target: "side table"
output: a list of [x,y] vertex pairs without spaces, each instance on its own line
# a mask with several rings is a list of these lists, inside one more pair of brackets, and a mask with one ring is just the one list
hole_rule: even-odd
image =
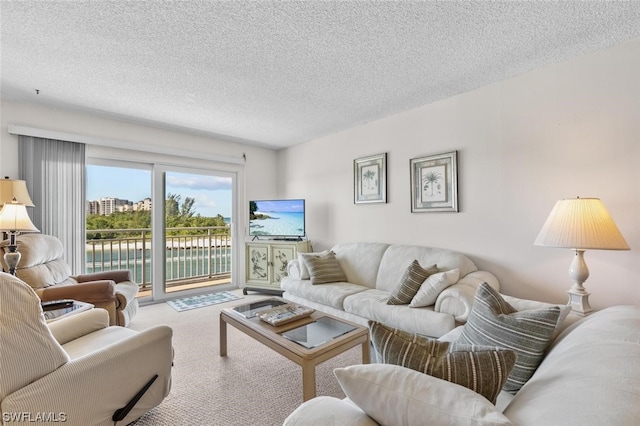
[[74,300],[72,306],[63,308],[46,311],[43,312],[46,321],[51,322],[88,310],[93,309],[95,305],[88,303]]

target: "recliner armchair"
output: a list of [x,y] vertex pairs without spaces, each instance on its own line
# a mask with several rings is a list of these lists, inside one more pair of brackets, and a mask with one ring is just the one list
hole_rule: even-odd
[[[138,285],[132,281],[130,271],[126,270],[110,271],[75,276],[71,276],[71,269],[63,259],[64,249],[60,240],[53,236],[42,234],[24,234],[17,237],[18,249],[22,256],[16,272],[16,276],[31,286],[36,292],[42,301],[65,299],[72,299],[90,303],[96,307],[105,309],[109,314],[109,325],[127,326],[138,310],[138,302],[136,298],[138,291]],[[3,251],[7,251],[8,240],[1,243]],[[8,267],[0,255],[4,271],[8,271]]]
[[41,424],[62,423],[72,425],[126,425],[161,403],[170,391],[173,354],[171,327],[158,326],[139,332],[124,327],[108,326],[108,314],[102,309],[92,309],[46,324],[38,296],[28,285],[12,275],[0,271],[0,409],[3,425],[15,425],[30,422]]

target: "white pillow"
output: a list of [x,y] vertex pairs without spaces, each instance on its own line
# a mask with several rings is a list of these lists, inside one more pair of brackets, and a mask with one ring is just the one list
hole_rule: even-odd
[[408,306],[414,308],[434,305],[439,294],[446,288],[457,282],[459,278],[459,269],[456,268],[451,270],[430,275],[422,284],[420,288]]
[[334,397],[324,396],[318,396],[305,402],[297,407],[284,421],[283,426],[331,425],[368,426],[380,426],[351,401],[347,399],[342,400]]
[[303,253],[298,253],[298,260],[300,265],[301,279],[304,280],[310,280],[310,274],[307,266],[305,261],[305,257],[316,256],[323,256],[328,254],[329,250],[325,250],[321,252]]
[[511,425],[510,420],[501,413],[485,398],[470,389],[401,366],[385,364],[364,364],[335,369],[334,373],[347,397],[377,422],[383,425],[407,425],[405,426],[432,424],[478,425]]

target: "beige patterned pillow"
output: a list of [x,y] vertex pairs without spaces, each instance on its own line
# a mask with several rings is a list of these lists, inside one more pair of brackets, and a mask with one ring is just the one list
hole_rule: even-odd
[[405,367],[466,387],[478,393],[494,404],[516,360],[516,355],[513,351],[496,347],[460,346],[453,348],[449,342],[441,342],[418,335],[391,328],[373,321],[369,321],[372,342],[381,362]]
[[560,308],[556,306],[536,310],[518,311],[503,299],[499,293],[485,282],[478,287],[471,312],[460,336],[453,344],[489,345],[508,348],[516,352],[518,357],[514,367],[504,386],[504,390],[511,393],[516,393],[529,379],[533,374],[541,361],[555,329],[560,313]]
[[319,256],[323,256],[329,253],[328,249],[321,252],[299,253],[298,257],[298,261],[300,266],[301,280],[309,280],[310,276],[309,271],[307,265],[307,258],[312,257]]
[[427,268],[422,268],[417,260],[414,260],[406,269],[399,283],[394,290],[386,303],[390,305],[400,305],[409,304],[420,288],[425,279],[430,275],[438,272],[437,268],[435,264]]
[[347,279],[339,264],[333,251],[331,251],[323,255],[309,256],[305,257],[306,264],[309,271],[310,279],[312,284],[320,284],[336,282],[346,282]]

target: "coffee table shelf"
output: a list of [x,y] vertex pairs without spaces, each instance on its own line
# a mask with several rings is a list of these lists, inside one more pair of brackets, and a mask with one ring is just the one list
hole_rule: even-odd
[[[258,341],[302,367],[303,393],[303,400],[306,401],[316,396],[316,386],[315,367],[319,364],[336,356],[358,345],[362,346],[362,363],[370,363],[370,349],[368,328],[348,322],[318,311],[305,318],[275,327],[255,317],[247,318],[231,308],[220,311],[220,356],[227,356],[227,324],[231,325],[242,332]],[[315,321],[323,317],[328,317],[334,320],[351,325],[354,329],[314,348],[307,348],[282,336],[281,333],[285,332]]]

